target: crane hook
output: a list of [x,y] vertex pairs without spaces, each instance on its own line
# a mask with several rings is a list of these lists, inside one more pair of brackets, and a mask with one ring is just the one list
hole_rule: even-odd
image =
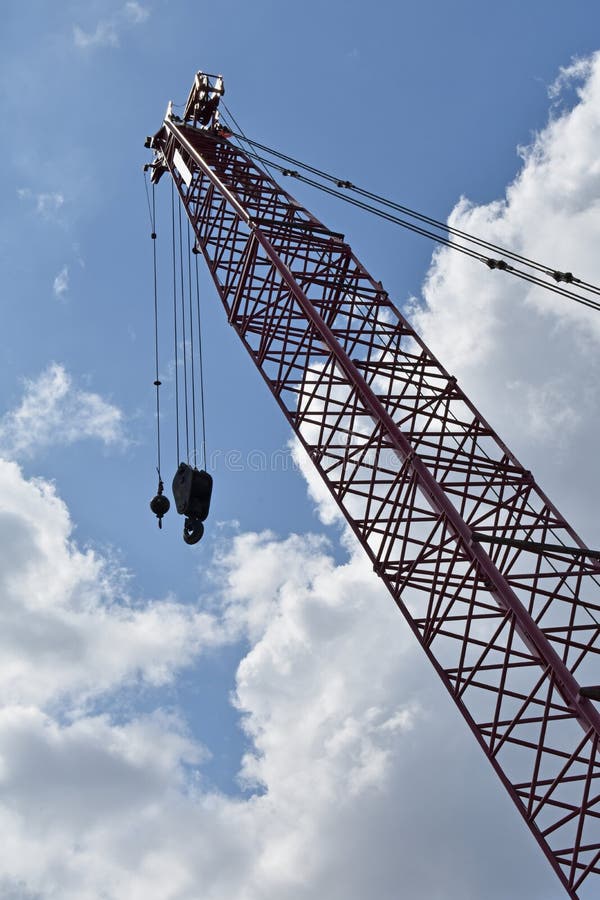
[[204,523],[209,513],[213,482],[212,478],[208,472],[193,467],[186,463],[181,462],[173,480],[172,489],[177,512],[185,516],[183,535],[184,542],[190,545],[198,543],[204,534]]
[[184,520],[183,535],[183,539],[186,544],[191,545],[198,543],[201,539],[204,533],[204,526],[201,520],[189,517]]

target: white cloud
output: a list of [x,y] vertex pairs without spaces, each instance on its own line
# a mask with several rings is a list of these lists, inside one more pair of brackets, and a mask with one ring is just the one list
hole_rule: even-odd
[[69,269],[67,265],[64,265],[60,272],[55,276],[53,283],[53,291],[56,297],[61,298],[68,291],[69,285]]
[[118,569],[90,550],[82,552],[72,543],[70,516],[52,486],[43,480],[24,481],[15,463],[0,460],[0,597],[0,697],[3,704],[34,704],[43,706],[67,695],[74,702],[112,690],[116,686],[139,679],[155,686],[169,681],[177,668],[193,659],[200,647],[221,641],[212,616],[169,599],[139,604],[132,602]]
[[106,445],[123,446],[126,442],[123,415],[120,409],[102,398],[99,394],[82,390],[74,386],[72,379],[63,366],[53,363],[36,380],[26,380],[24,396],[19,406],[0,418],[0,451],[9,457],[31,456],[38,450],[51,445],[68,445],[82,439],[92,438],[100,440]]
[[577,57],[572,60],[570,64],[559,69],[559,73],[555,80],[548,88],[548,95],[551,100],[557,101],[561,101],[565,91],[569,90],[572,86],[585,81],[589,78],[593,71],[594,63],[593,57]]
[[[414,311],[414,318],[426,341],[480,409],[547,491],[552,484],[555,502],[592,541],[600,542],[596,511],[600,498],[597,479],[589,477],[595,468],[600,400],[597,386],[600,375],[600,314],[465,258],[451,250],[437,251],[424,288],[426,307]],[[552,118],[530,147],[522,150],[523,166],[502,200],[478,207],[462,198],[450,217],[451,224],[596,284],[600,283],[600,261],[596,250],[600,241],[600,166],[597,149],[600,138],[600,55],[563,69],[553,93],[576,85],[578,101],[574,108]]]
[[[400,882],[405,896],[502,899],[526,882],[528,900],[552,899],[552,878],[526,878],[533,847],[524,845],[511,808],[499,805],[490,824],[486,793],[492,778],[466,730],[459,728],[426,662],[415,655],[412,638],[361,553],[352,553],[344,566],[335,565],[322,538],[293,535],[282,541],[267,533],[240,535],[231,542],[219,561],[221,624],[209,616],[193,635],[198,606],[191,606],[185,628],[174,632],[157,603],[144,605],[142,616],[157,612],[151,628],[139,623],[115,642],[121,621],[113,605],[107,605],[104,619],[92,618],[59,655],[60,642],[46,626],[43,612],[70,606],[97,609],[85,598],[79,566],[93,568],[95,560],[77,554],[68,538],[66,510],[47,485],[26,483],[9,463],[1,489],[9,498],[21,550],[54,525],[54,545],[47,548],[44,565],[11,547],[5,551],[14,575],[9,606],[20,601],[23,632],[37,634],[43,646],[20,654],[30,661],[20,674],[21,692],[10,690],[0,717],[0,826],[7,837],[0,847],[6,894],[17,887],[42,898],[132,900],[224,900],[231,897],[266,900],[396,898]],[[72,683],[81,691],[106,689],[106,677],[95,661],[94,644],[103,644],[99,657],[108,673],[126,678],[133,657],[169,653],[171,671],[207,645],[233,639],[242,630],[250,644],[237,675],[236,699],[251,746],[242,763],[242,780],[261,789],[251,797],[226,797],[207,788],[201,772],[206,750],[190,738],[180,720],[159,712],[124,719],[76,712],[60,717],[47,706],[50,698],[35,693],[39,681],[57,682],[78,648]],[[57,555],[62,582],[48,599],[41,588]],[[154,634],[155,653],[145,655],[143,648],[148,630]],[[38,570],[38,591],[32,590],[28,567]],[[477,835],[470,834],[472,817],[478,818]],[[504,862],[500,874],[490,879],[490,872]],[[177,617],[185,619],[184,607],[176,606]],[[80,675],[89,669],[91,687]]]
[[118,47],[120,42],[120,35],[124,29],[146,22],[150,11],[135,0],[130,0],[111,16],[98,22],[92,31],[86,31],[76,24],[73,29],[74,44],[81,49],[106,46],[111,47]]

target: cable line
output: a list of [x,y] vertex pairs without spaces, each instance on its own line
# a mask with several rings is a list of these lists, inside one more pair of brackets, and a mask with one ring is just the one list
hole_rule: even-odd
[[157,280],[156,221],[155,186],[153,184],[152,195],[152,210],[151,214],[152,228],[151,236],[153,249],[153,270],[154,292],[154,334],[155,356],[155,376],[154,385],[156,389],[156,410],[157,432],[157,470],[160,482],[162,481],[161,470],[161,445],[160,422],[160,396],[159,391],[161,384],[159,376],[159,351],[158,328],[158,297]]
[[202,434],[202,467],[206,470],[207,465],[206,446],[205,396],[204,391],[203,362],[200,300],[198,261],[198,249],[194,246],[192,252],[194,253],[195,261],[196,304],[197,311],[198,333],[199,380],[200,384],[201,412]]
[[596,310],[600,310],[600,302],[548,282],[535,275],[510,265],[501,259],[492,259],[469,247],[463,245],[411,223],[383,210],[378,209],[370,204],[343,194],[336,190],[299,174],[282,169],[283,174],[293,175],[297,180],[314,187],[347,203],[356,207],[372,213],[382,219],[389,221],[415,233],[429,238],[449,248],[462,253],[484,264],[491,269],[498,269],[572,300],[580,304]]
[[150,198],[147,177],[147,172],[145,167],[143,171],[144,178],[144,182],[147,205],[151,230],[151,234],[155,232],[155,224]]
[[[241,127],[232,113],[227,106],[223,98],[219,101],[222,105],[231,121],[237,130],[238,134],[232,132],[233,136],[239,140],[245,142],[250,147],[255,143],[246,137],[244,130]],[[275,164],[270,163],[256,155],[255,159],[260,163],[260,167],[269,175],[272,176],[271,166],[276,167]],[[242,148],[250,155],[252,155],[248,149]]]
[[176,262],[175,218],[174,195],[174,185],[172,181],[171,184],[172,255],[173,281],[173,311],[174,333],[175,378],[175,398],[176,420],[176,443],[177,465],[180,461],[180,435],[179,412],[179,387],[178,364],[178,339],[177,316],[177,295]]
[[158,327],[158,301],[157,256],[156,241],[157,237],[156,228],[156,217],[155,184],[152,185],[152,199],[150,199],[146,173],[144,171],[144,182],[149,215],[153,253],[153,296],[154,318],[154,344],[155,366],[155,379],[153,383],[156,389],[157,450],[157,472],[161,481],[161,444],[160,421],[160,402],[159,389],[162,383],[159,378],[159,350]]
[[157,262],[156,239],[157,241],[156,220],[155,184],[153,184],[151,205],[146,176],[144,171],[144,177],[150,222],[153,253],[154,336],[155,366],[156,412],[157,442],[157,463],[158,485],[157,493],[150,503],[150,507],[157,517],[159,526],[162,530],[162,519],[170,507],[170,501],[163,495],[164,487],[161,471],[161,441],[160,418],[160,397],[159,390],[161,383],[159,376],[158,310]]
[[[283,175],[293,177],[302,182],[411,231],[478,260],[489,268],[501,270],[593,309],[600,310],[600,301],[560,286],[561,283],[577,285],[579,289],[600,297],[600,287],[575,277],[571,272],[564,272],[482,239],[390,200],[356,186],[350,182],[340,179],[244,136],[244,140],[254,147],[313,174],[319,178],[332,183],[336,187],[331,187],[269,159],[268,164],[279,170]],[[511,265],[504,259],[491,258],[481,250],[490,250],[552,279],[555,283],[547,282],[537,274],[533,274]],[[366,202],[368,200],[408,216],[413,222]],[[268,163],[259,153],[250,152],[249,156],[263,163]],[[341,192],[340,188],[352,190],[365,200]],[[419,222],[444,232],[440,234],[414,223]],[[449,238],[458,238],[467,243],[460,243]],[[233,137],[241,139],[240,135],[232,132]]]
[[193,463],[194,467],[196,466],[197,448],[196,409],[195,378],[195,363],[194,340],[193,317],[192,284],[191,255],[191,230],[189,221],[186,216],[187,224],[187,259],[188,281],[189,316],[190,328],[190,342],[191,376],[192,407]]
[[187,359],[188,354],[186,338],[186,321],[185,300],[184,277],[183,244],[182,213],[180,202],[178,208],[179,230],[179,252],[181,295],[182,337],[183,370],[184,378],[184,400],[186,451],[186,457],[188,464],[190,459],[188,396]]
[[[482,247],[493,250],[503,255],[531,266],[556,279],[574,283],[591,290],[595,293],[600,294],[600,287],[578,279],[568,272],[559,272],[553,268],[491,242],[486,241],[463,230],[459,229],[398,203],[354,185],[351,181],[341,179],[326,172],[252,140],[244,136],[244,140],[255,147],[312,173],[317,176],[333,183],[339,188],[344,188],[352,190],[365,197],[446,232],[470,241]],[[556,276],[564,276],[561,280]],[[240,137],[234,133],[233,137]]]

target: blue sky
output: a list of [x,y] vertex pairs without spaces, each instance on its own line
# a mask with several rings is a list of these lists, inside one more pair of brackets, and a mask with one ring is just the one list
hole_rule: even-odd
[[[0,387],[0,518],[3,606],[0,675],[0,824],[10,840],[0,854],[0,886],[10,898],[148,898],[154,900],[399,897],[448,900],[561,897],[554,877],[362,559],[297,466],[259,471],[247,460],[289,451],[289,430],[224,318],[206,272],[202,271],[208,451],[217,458],[212,512],[201,545],[186,547],[173,509],[160,533],[147,504],[156,490],[151,247],[142,171],[145,136],[159,129],[168,100],[184,103],[196,69],[224,74],[228,107],[251,137],[377,192],[549,261],[597,282],[600,193],[597,36],[600,14],[596,3],[445,3],[271,2],[66,2],[55,6],[28,0],[6,5],[0,37],[0,93],[5,121],[0,256],[3,278],[3,377]],[[293,193],[333,229],[343,231],[368,268],[415,318],[430,344],[591,544],[600,546],[595,472],[599,324],[589,316],[449,258],[413,236],[293,184]],[[162,328],[163,475],[169,483],[176,467],[173,430],[171,332]],[[166,229],[167,179],[159,184],[159,246]],[[442,765],[435,749],[448,745]]]

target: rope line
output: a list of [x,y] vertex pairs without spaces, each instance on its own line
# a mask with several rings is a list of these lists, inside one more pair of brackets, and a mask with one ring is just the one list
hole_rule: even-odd
[[[536,268],[549,275],[570,273],[557,273],[555,269],[493,243],[484,240],[465,231],[449,225],[441,221],[357,186],[351,182],[340,178],[259,143],[248,138],[241,132],[245,141],[261,150],[302,168],[325,180],[332,182],[338,187],[352,190],[367,198],[382,204],[442,230],[450,234],[461,237],[476,244],[504,255]],[[596,293],[600,294],[600,288],[594,285],[573,277],[572,281],[591,289]],[[233,137],[240,137],[236,133]]]
[[478,251],[416,225],[358,199],[347,196],[334,189],[321,184],[314,180],[281,168],[283,174],[291,174],[298,180],[346,202],[351,205],[372,213],[380,218],[398,225],[412,232],[428,238],[451,249],[458,251],[484,264],[491,269],[499,269],[530,283],[572,300],[580,304],[596,310],[600,310],[600,302],[588,297],[583,296],[558,285],[547,282],[538,276],[526,272],[508,264],[504,260],[491,259]]
[[188,464],[190,456],[189,431],[188,396],[187,359],[188,353],[186,335],[186,322],[185,299],[184,276],[182,218],[181,201],[178,205],[179,237],[179,252],[181,295],[182,337],[183,372],[184,374],[184,400],[186,451],[186,456]]
[[191,256],[191,230],[189,220],[187,220],[187,254],[188,286],[190,338],[191,378],[192,408],[192,424],[193,446],[193,465],[196,466],[197,458],[197,442],[196,409],[195,374],[195,362],[194,339],[193,316],[192,281]]
[[151,235],[153,250],[153,272],[154,294],[154,333],[155,355],[155,378],[154,385],[156,389],[156,411],[157,433],[157,469],[159,480],[162,480],[161,471],[161,443],[160,420],[160,390],[161,382],[159,376],[159,350],[158,327],[158,294],[157,279],[156,218],[155,185],[153,185],[152,194],[151,223]]
[[600,310],[600,302],[547,282],[538,276],[524,271],[508,264],[502,259],[497,260],[487,257],[476,250],[434,233],[357,199],[346,196],[311,179],[298,175],[297,179],[324,192],[343,200],[347,203],[372,213],[380,218],[389,221],[415,233],[433,240],[438,243],[464,254],[484,264],[491,269],[498,269],[526,281],[572,300],[580,304],[596,310]]
[[174,185],[171,181],[171,207],[172,241],[172,258],[173,280],[173,311],[174,333],[175,378],[175,399],[176,421],[176,444],[177,466],[180,462],[180,434],[179,411],[179,385],[178,362],[178,334],[177,311],[177,290],[176,267],[176,251],[175,228]]
[[205,399],[204,388],[202,340],[201,318],[198,261],[198,252],[194,253],[195,261],[196,301],[197,312],[198,332],[198,347],[199,369],[200,391],[200,401],[202,432],[202,464],[205,471],[207,466],[206,443]]
[[155,229],[155,222],[153,216],[150,199],[147,176],[145,169],[143,173],[144,179],[145,191],[150,223],[151,228],[151,232],[154,233]]
[[[223,98],[221,98],[220,103],[224,108],[228,116],[237,130],[238,134],[233,133],[237,139],[246,143],[249,149],[252,146],[253,142],[247,138],[245,133],[230,110],[227,106]],[[269,162],[257,156],[256,158],[264,172],[272,177],[273,177],[273,173],[271,169],[271,165],[275,168],[274,164],[270,164]],[[243,149],[251,155],[251,151],[245,148]]]
[[[571,272],[562,272],[554,268],[475,236],[359,187],[257,142],[233,132],[234,137],[299,168],[335,185],[330,187],[271,160],[267,163],[285,174],[335,197],[422,236],[476,259],[491,269],[501,270],[593,309],[600,310],[600,302],[576,292],[558,286],[562,283],[578,285],[579,289],[600,297],[600,287],[573,276]],[[417,222],[432,226],[445,234],[439,234],[375,206],[365,200],[370,200],[396,212],[400,212]],[[498,253],[540,274],[532,274],[509,264],[505,259],[493,259],[476,247]],[[351,197],[341,192],[338,187],[354,191],[360,197]],[[249,156],[263,163],[267,162],[259,153],[249,152]],[[543,280],[540,275],[552,278],[555,284]],[[466,243],[460,243],[450,238],[459,238]]]

